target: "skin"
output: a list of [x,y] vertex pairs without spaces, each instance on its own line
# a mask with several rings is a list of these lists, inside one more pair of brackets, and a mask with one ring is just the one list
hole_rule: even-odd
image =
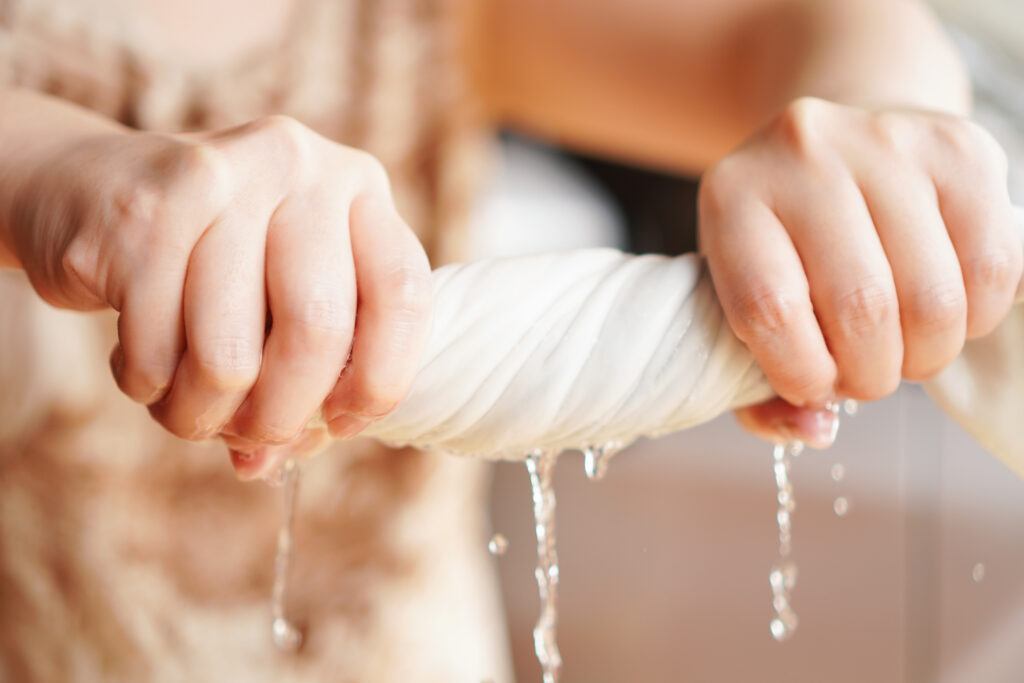
[[[875,400],[893,391],[901,378],[923,380],[949,363],[967,338],[987,333],[1007,314],[1022,267],[1021,249],[1012,232],[1005,157],[987,133],[965,119],[970,103],[962,66],[923,5],[903,0],[741,0],[705,1],[464,2],[454,16],[464,35],[464,61],[484,116],[576,148],[681,172],[702,174],[699,237],[727,317],[784,399],[741,412],[740,424],[773,441],[800,438],[819,447],[832,441],[834,418],[822,406],[836,395]],[[301,427],[323,404],[334,436],[350,437],[397,404],[408,388],[430,325],[429,273],[423,251],[394,209],[381,166],[364,153],[324,140],[290,119],[272,118],[231,130],[176,137],[133,132],[75,107],[31,93],[0,90],[0,264],[25,269],[41,296],[57,305],[82,311],[110,307],[119,311],[119,339],[110,361],[118,385],[173,433],[188,439],[225,438],[240,477],[261,476],[311,440]]]
[[525,1],[492,4],[468,18],[490,39],[467,44],[479,64],[473,72],[494,118],[583,149],[685,173],[702,174],[699,208],[699,241],[730,324],[755,355],[782,399],[737,413],[742,426],[774,442],[798,438],[823,448],[835,438],[836,417],[823,407],[838,396],[872,401],[893,392],[902,378],[918,381],[938,373],[958,354],[965,340],[990,333],[1009,310],[1023,261],[1007,191],[1005,154],[986,132],[966,119],[971,102],[963,65],[923,3],[901,0],[741,0],[676,3],[616,0],[594,3]]

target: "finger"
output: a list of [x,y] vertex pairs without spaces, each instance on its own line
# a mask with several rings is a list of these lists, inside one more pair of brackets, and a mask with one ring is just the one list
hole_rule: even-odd
[[779,207],[779,217],[787,227],[799,253],[807,256],[803,260],[810,285],[811,297],[829,348],[838,368],[837,392],[863,401],[881,398],[895,390],[900,380],[903,352],[897,295],[892,271],[859,188],[846,171],[815,169],[814,174],[808,173],[796,176],[805,188],[803,192]]
[[333,421],[332,433],[341,437],[351,436],[369,423],[369,419],[380,417],[391,411],[406,394],[414,378],[430,332],[432,283],[428,260],[418,240],[400,217],[389,199],[364,193],[353,204],[350,216],[353,254],[355,264],[359,298],[351,358],[325,405],[325,415],[329,422]]
[[978,126],[961,122],[945,122],[944,148],[935,152],[934,175],[941,213],[959,260],[967,299],[967,338],[974,338],[988,334],[1002,321],[1011,307],[1021,275],[1024,258],[1007,187],[1007,164],[1005,155],[992,138]]
[[337,379],[349,354],[356,303],[356,293],[347,223],[347,203],[340,198],[321,196],[310,198],[288,198],[278,209],[271,220],[267,237],[266,276],[267,292],[272,324],[264,349],[263,360],[258,380],[228,428],[231,433],[258,443],[283,443],[291,440],[319,408]]
[[318,427],[305,429],[297,436],[287,443],[278,445],[257,445],[243,439],[226,435],[224,441],[229,450],[229,456],[238,479],[245,481],[270,476],[290,459],[302,460],[313,456],[330,442],[326,429]]
[[814,315],[803,267],[786,231],[772,211],[761,202],[720,200],[713,193],[701,191],[701,244],[706,253],[714,284],[731,327],[750,349],[778,393],[792,404],[820,406],[832,398],[836,369]]
[[183,438],[202,439],[214,435],[234,414],[257,379],[260,367],[265,327],[264,249],[262,232],[268,220],[237,210],[224,216],[206,231],[193,251],[184,290],[184,317],[187,345],[170,391],[165,399],[151,408],[152,415],[171,432]]
[[[860,183],[880,239],[890,265],[896,288],[903,345],[902,377],[912,380],[924,380],[942,370],[959,354],[965,339],[967,312],[967,300],[959,263],[939,210],[934,188],[926,178],[909,173],[898,172],[894,174],[868,174]],[[893,177],[901,178],[898,188],[893,185]]]
[[839,428],[839,416],[830,409],[810,410],[794,406],[781,399],[775,399],[767,402],[735,411],[736,419],[744,429],[756,436],[774,443],[788,443],[794,441],[800,441],[814,448],[829,448],[834,442]]
[[151,404],[163,397],[170,387],[184,346],[182,319],[182,291],[187,265],[187,256],[182,255],[180,259],[167,259],[136,275],[133,286],[125,292],[117,326],[119,341],[112,352],[110,360],[112,372],[120,390],[137,403]]

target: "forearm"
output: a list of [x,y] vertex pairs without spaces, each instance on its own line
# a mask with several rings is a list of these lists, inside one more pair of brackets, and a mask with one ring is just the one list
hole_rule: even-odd
[[812,28],[805,43],[806,55],[790,73],[765,80],[778,91],[774,99],[766,92],[764,103],[758,109],[768,112],[799,96],[814,96],[836,102],[874,108],[903,108],[931,110],[960,115],[969,114],[971,104],[970,85],[964,65],[929,9],[916,0],[863,0],[856,2],[836,0],[805,3],[808,20]]
[[696,174],[738,145],[792,99],[806,95],[861,105],[921,108],[965,113],[969,105],[969,89],[962,65],[928,9],[914,0],[723,0],[713,3],[676,3],[605,0],[600,3],[492,0],[487,11],[477,11],[467,32],[476,38],[468,52],[479,92],[499,122],[522,128],[569,146],[624,160]]
[[0,88],[0,267],[20,267],[18,243],[27,236],[17,234],[15,227],[26,223],[16,200],[17,195],[29,184],[41,161],[56,154],[77,141],[88,137],[126,130],[117,123],[84,109],[57,99],[27,90]]

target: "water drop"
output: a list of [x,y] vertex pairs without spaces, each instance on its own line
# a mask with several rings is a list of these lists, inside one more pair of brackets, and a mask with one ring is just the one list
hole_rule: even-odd
[[285,616],[284,605],[292,553],[292,537],[293,523],[300,476],[300,468],[294,460],[289,460],[276,471],[281,473],[280,482],[272,485],[284,487],[284,496],[283,515],[277,538],[277,545],[274,566],[274,576],[271,599],[272,625],[272,640],[279,649],[286,652],[296,652],[302,644],[302,633]]
[[294,461],[289,460],[274,470],[263,477],[263,481],[268,485],[275,488],[281,487],[286,483],[290,469],[294,465]]
[[846,473],[845,466],[840,463],[837,463],[832,466],[830,473],[831,477],[835,482],[839,482],[843,480]]
[[857,401],[853,399],[846,399],[843,403],[843,411],[849,416],[853,416],[857,414],[859,409],[859,405]]
[[835,499],[833,503],[833,509],[835,514],[840,517],[844,517],[849,511],[849,503],[847,497],[840,496]]
[[488,550],[491,555],[498,556],[504,555],[508,549],[509,543],[505,536],[500,533],[495,533],[488,542]]
[[608,465],[610,460],[622,447],[621,443],[613,441],[609,441],[602,445],[590,445],[585,447],[582,451],[585,457],[585,473],[589,480],[596,481],[603,479],[607,472]]
[[985,565],[982,563],[976,563],[972,569],[971,575],[972,579],[975,583],[979,583],[984,580],[986,571]]
[[559,578],[555,521],[556,501],[553,484],[553,475],[559,453],[534,450],[526,456],[526,465],[531,484],[538,558],[535,574],[541,606],[541,613],[533,631],[535,653],[543,671],[543,683],[558,683],[562,662],[557,643],[557,589]]

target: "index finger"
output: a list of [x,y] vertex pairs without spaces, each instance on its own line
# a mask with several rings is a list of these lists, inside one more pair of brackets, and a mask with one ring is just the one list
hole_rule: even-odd
[[769,381],[782,398],[795,406],[820,407],[833,396],[837,370],[815,315],[809,292],[809,285],[799,255],[783,225],[771,209],[760,201],[734,202],[727,206],[715,206],[702,200],[700,233],[702,249],[707,256],[710,273],[725,314],[737,337],[747,345],[763,369]]

